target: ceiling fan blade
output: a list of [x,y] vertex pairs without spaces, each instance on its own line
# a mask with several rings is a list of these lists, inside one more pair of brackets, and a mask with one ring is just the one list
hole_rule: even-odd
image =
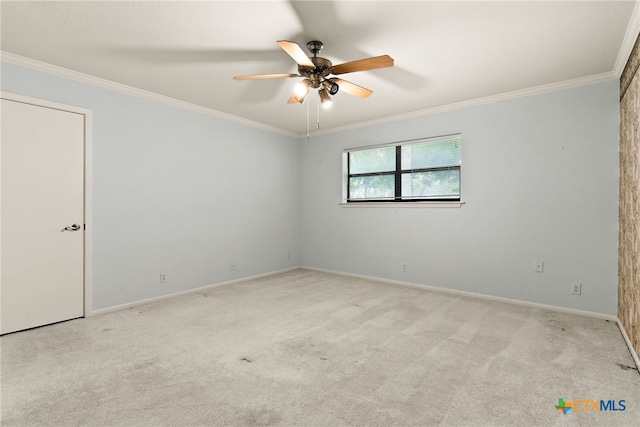
[[298,102],[297,98],[296,98],[295,94],[293,95],[292,95],[289,99],[287,103],[290,104],[294,104]]
[[388,55],[383,55],[381,56],[367,58],[336,65],[332,69],[332,74],[342,74],[388,67],[392,67],[394,64],[394,60]]
[[299,45],[293,42],[281,40],[276,42],[283,50],[293,58],[296,63],[302,66],[309,67],[316,67]]
[[368,89],[347,81],[339,78],[333,78],[329,80],[339,85],[339,90],[355,96],[361,98],[365,98],[369,96],[374,92]]
[[253,80],[268,79],[287,78],[300,77],[300,75],[296,74],[264,74],[262,75],[258,75],[236,76],[232,78],[235,80]]

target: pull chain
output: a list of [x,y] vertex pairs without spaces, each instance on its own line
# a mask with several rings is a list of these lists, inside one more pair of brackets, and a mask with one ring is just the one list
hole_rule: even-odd
[[310,139],[310,112],[309,101],[307,100],[307,139],[307,143],[309,143]]

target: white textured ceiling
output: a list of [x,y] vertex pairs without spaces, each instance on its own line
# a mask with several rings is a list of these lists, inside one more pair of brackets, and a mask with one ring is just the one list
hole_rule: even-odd
[[[298,72],[294,61],[275,44],[278,39],[298,42],[306,51],[306,41],[320,40],[325,44],[321,55],[335,64],[387,53],[394,58],[396,67],[342,75],[344,79],[373,90],[373,95],[363,100],[342,92],[334,96],[333,109],[320,111],[321,129],[342,128],[365,122],[566,81],[583,81],[591,77],[614,78],[638,31],[633,28],[634,1],[470,1],[409,1],[193,1],[117,1],[27,2],[1,1],[1,47],[3,51],[73,70],[300,134],[307,131],[307,105],[286,104],[296,79],[232,81],[234,75]],[[311,117],[315,127],[317,96],[310,96]]]

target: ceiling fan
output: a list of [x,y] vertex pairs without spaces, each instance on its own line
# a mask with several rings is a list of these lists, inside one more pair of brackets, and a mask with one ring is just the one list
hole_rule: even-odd
[[311,41],[307,43],[307,47],[313,56],[309,58],[297,43],[289,41],[281,40],[276,43],[298,63],[298,74],[270,74],[239,76],[234,77],[235,80],[251,80],[304,77],[304,79],[297,84],[294,90],[294,94],[289,98],[288,103],[293,104],[297,102],[303,103],[311,89],[317,89],[323,106],[328,106],[331,102],[331,96],[336,94],[340,90],[360,98],[365,98],[373,94],[371,90],[339,78],[330,76],[394,66],[394,60],[388,55],[382,55],[334,65],[328,59],[316,56],[323,47],[323,43],[319,41]]

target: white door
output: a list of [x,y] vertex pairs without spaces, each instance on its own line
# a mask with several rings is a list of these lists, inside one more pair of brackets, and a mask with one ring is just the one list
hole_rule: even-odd
[[83,258],[84,254],[84,115],[10,100],[1,99],[1,219],[0,334],[12,332],[84,316]]

